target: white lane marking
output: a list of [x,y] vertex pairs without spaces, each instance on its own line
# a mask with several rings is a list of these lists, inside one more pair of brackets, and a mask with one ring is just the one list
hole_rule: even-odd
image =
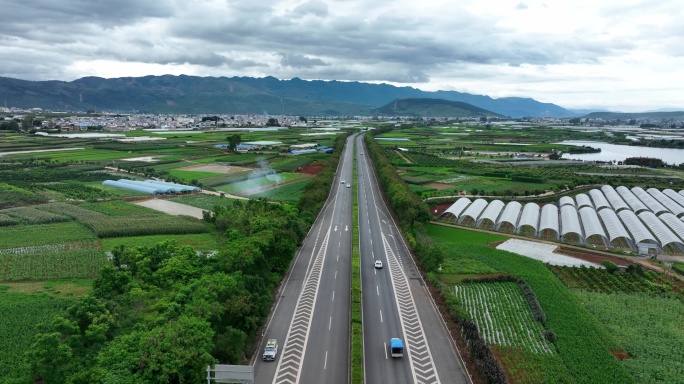
[[388,359],[387,348],[386,342],[384,343],[383,343],[384,345],[384,349],[386,361]]
[[333,291],[332,294],[332,301],[334,301],[335,293],[335,291]]
[[380,309],[380,317],[381,323],[383,323],[383,319],[382,312]]
[[339,262],[339,255],[338,253],[336,261]]
[[334,279],[336,279],[337,273],[337,271],[335,271],[335,275]]
[[380,287],[376,286],[377,295],[379,296],[379,288]]
[[326,351],[325,359],[324,364],[324,371],[327,367],[327,363],[328,351]]
[[331,330],[331,327],[332,317],[330,317],[329,322],[329,330]]

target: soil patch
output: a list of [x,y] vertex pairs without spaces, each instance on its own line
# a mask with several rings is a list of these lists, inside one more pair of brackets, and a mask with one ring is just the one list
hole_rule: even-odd
[[453,189],[454,187],[453,185],[444,183],[436,182],[429,182],[431,183],[423,184],[423,186],[439,190]]
[[451,206],[453,204],[451,203],[443,203],[434,206],[430,208],[430,212],[433,217],[437,218],[443,214],[447,208]]
[[199,219],[203,219],[203,210],[202,209],[187,205],[160,199],[152,199],[135,203],[135,204],[149,208],[169,214],[178,216],[181,215],[194,217]]
[[612,350],[611,352],[617,359],[621,361],[629,358],[630,356],[624,351],[616,350]]
[[617,257],[612,257],[607,255],[601,254],[592,253],[591,251],[584,252],[579,250],[573,249],[569,249],[560,245],[556,253],[563,255],[574,257],[580,259],[602,265],[604,261],[609,261],[613,262],[617,265],[622,266],[628,266],[634,264],[627,260]]
[[324,165],[314,164],[310,164],[312,165],[307,165],[299,168],[295,173],[302,173],[312,175],[316,175],[321,172],[324,168]]

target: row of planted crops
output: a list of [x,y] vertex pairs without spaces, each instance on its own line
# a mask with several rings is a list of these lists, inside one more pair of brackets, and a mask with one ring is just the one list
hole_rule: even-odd
[[576,288],[583,289],[595,292],[610,293],[624,292],[625,293],[645,293],[658,295],[662,294],[681,293],[684,289],[684,282],[670,276],[639,268],[630,268],[630,270],[625,272],[611,272],[606,269],[579,267],[581,268],[562,266],[549,266],[552,272],[563,281],[571,288]]
[[[179,234],[204,233],[209,230],[203,221],[189,217],[177,217],[150,212],[146,215],[140,215],[138,211],[131,213],[116,213],[109,215],[76,205],[64,203],[50,203],[29,207],[13,208],[0,211],[0,220],[4,217],[9,218],[13,221],[11,227],[4,230],[8,237],[0,241],[0,281],[43,280],[69,278],[83,278],[96,276],[101,267],[107,263],[107,256],[98,239],[116,237]],[[84,236],[87,238],[65,240],[72,232],[76,238]],[[17,236],[10,233],[23,233],[24,240]],[[32,238],[34,241],[26,242]]]

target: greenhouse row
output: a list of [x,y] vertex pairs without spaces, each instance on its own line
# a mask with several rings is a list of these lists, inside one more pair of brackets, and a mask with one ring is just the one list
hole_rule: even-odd
[[167,194],[186,193],[200,190],[199,187],[173,183],[149,179],[142,181],[123,179],[117,180],[106,180],[101,184],[105,185],[149,194]]
[[488,202],[482,198],[472,201],[468,198],[460,198],[444,211],[441,217],[455,221],[463,225],[507,233],[575,244],[587,244],[599,246],[629,249],[636,249],[639,244],[651,244],[661,251],[672,253],[684,253],[684,191],[676,192],[668,188],[662,191],[652,188],[645,190],[639,187],[629,189],[623,186],[615,188],[606,185],[598,189],[592,189],[586,194],[579,194],[573,198],[564,195],[556,204],[546,204],[542,206],[533,202],[522,204],[516,201],[512,201],[506,204],[499,200]]

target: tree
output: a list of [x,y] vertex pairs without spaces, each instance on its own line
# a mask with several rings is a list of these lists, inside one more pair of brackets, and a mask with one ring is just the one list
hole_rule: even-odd
[[303,116],[299,116],[299,121],[306,123],[308,122],[307,118]]
[[234,152],[238,145],[240,145],[241,141],[241,136],[238,134],[233,134],[227,138],[229,143],[229,149]]
[[277,119],[275,118],[269,118],[266,125],[267,126],[279,127],[280,125]]

